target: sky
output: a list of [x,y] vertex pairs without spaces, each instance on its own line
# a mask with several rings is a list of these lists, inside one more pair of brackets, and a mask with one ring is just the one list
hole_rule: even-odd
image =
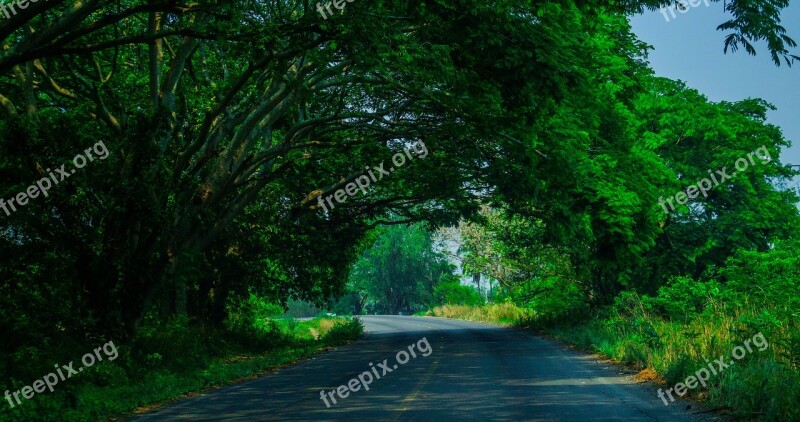
[[[689,7],[683,15],[673,7],[676,17],[667,12],[669,22],[660,11],[649,11],[631,18],[633,30],[641,40],[654,47],[650,54],[649,60],[657,75],[686,82],[689,87],[696,89],[713,101],[735,101],[747,98],[761,98],[777,107],[776,111],[770,112],[768,122],[782,128],[785,137],[792,142],[792,146],[783,151],[780,158],[782,163],[800,165],[800,61],[790,68],[784,64],[779,68],[774,65],[764,43],[756,44],[757,56],[750,56],[742,49],[735,53],[723,53],[724,33],[716,30],[717,25],[729,19],[721,1],[707,6],[702,1],[698,7]],[[781,18],[788,35],[800,44],[800,1],[794,0],[790,6],[784,10]],[[791,52],[800,56],[800,46]]]

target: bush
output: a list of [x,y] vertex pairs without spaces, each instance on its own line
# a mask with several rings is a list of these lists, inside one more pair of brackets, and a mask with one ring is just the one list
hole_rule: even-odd
[[237,341],[249,347],[260,348],[271,348],[285,340],[285,336],[280,326],[274,319],[283,315],[284,311],[280,305],[271,303],[253,294],[249,294],[248,298],[243,300],[234,298],[230,299],[227,306],[228,316],[224,322],[225,327]]
[[720,298],[722,286],[715,281],[701,282],[688,277],[674,277],[667,285],[660,288],[655,298],[644,297],[643,304],[647,309],[652,310],[665,317],[670,319],[684,321],[694,317],[705,309],[706,305]]
[[362,335],[364,329],[363,322],[358,318],[353,318],[345,322],[337,322],[326,332],[322,336],[322,341],[328,345],[338,345],[347,343],[358,338]]
[[151,313],[144,319],[131,343],[132,356],[135,361],[146,363],[155,369],[162,367],[167,367],[179,371],[183,371],[207,365],[211,349],[204,339],[213,337],[204,332],[203,328],[191,323],[187,317],[177,317],[167,322],[163,322]]
[[279,305],[271,303],[253,294],[249,294],[246,299],[232,298],[228,300],[227,309],[228,316],[225,322],[226,327],[232,331],[236,331],[252,327],[257,328],[263,328],[267,326],[269,320],[280,317],[284,314],[283,308]]
[[468,286],[461,285],[458,281],[453,282],[446,282],[438,284],[434,289],[434,296],[438,305],[443,305],[448,304],[453,305],[480,306],[485,303],[484,299],[475,288]]
[[287,310],[285,314],[286,317],[298,318],[313,317],[319,314],[321,310],[315,304],[308,302],[290,299],[287,304]]

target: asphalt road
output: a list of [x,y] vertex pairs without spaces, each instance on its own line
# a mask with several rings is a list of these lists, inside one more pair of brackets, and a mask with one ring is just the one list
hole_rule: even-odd
[[[710,420],[716,417],[690,415],[685,402],[678,401],[666,407],[657,396],[654,385],[638,385],[628,376],[587,356],[567,349],[555,343],[521,331],[482,324],[433,318],[393,316],[363,316],[368,333],[361,341],[328,352],[256,380],[220,389],[138,417],[136,421],[303,421],[345,420],[350,421],[577,421],[598,420],[685,421]],[[343,399],[332,389],[352,383],[354,392],[342,388]],[[325,404],[320,395],[321,390],[328,391]]]

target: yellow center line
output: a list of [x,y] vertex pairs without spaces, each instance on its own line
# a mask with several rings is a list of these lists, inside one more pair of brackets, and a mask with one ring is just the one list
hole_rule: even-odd
[[439,360],[440,359],[436,358],[425,375],[423,377],[417,384],[413,390],[401,401],[401,405],[395,411],[396,413],[391,422],[397,422],[400,418],[410,407],[411,403],[415,401],[423,387],[425,386],[432,376],[438,366]]

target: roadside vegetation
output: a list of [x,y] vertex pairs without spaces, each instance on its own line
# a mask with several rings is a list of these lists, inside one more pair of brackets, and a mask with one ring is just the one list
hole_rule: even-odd
[[571,310],[566,306],[545,307],[529,304],[516,305],[510,302],[492,303],[482,306],[445,305],[429,310],[426,315],[510,325],[546,333],[585,350],[594,352],[641,371],[638,377],[662,384],[664,389],[672,387],[719,357],[729,360],[733,349],[760,332],[770,345],[763,351],[755,350],[708,381],[708,387],[691,390],[690,396],[709,403],[720,411],[745,419],[800,420],[795,398],[800,397],[800,297],[797,286],[800,279],[800,258],[796,254],[798,242],[783,242],[767,253],[739,251],[713,279],[701,281],[679,276],[652,295],[626,291],[617,296],[613,304],[588,311],[583,307]]
[[[427,314],[515,325],[544,331],[642,370],[642,377],[657,378],[669,389],[720,356],[729,357],[733,349],[760,332],[769,343],[767,351],[748,354],[734,366],[711,378],[707,388],[692,389],[689,393],[743,419],[800,420],[795,402],[800,392],[800,258],[796,257],[800,239],[797,191],[790,186],[796,173],[777,159],[788,142],[779,129],[765,121],[769,105],[759,100],[715,103],[679,82],[645,76],[641,81],[642,93],[629,98],[630,155],[610,154],[609,144],[622,141],[617,131],[600,148],[587,150],[585,157],[563,157],[561,165],[576,168],[578,175],[557,189],[542,191],[541,201],[524,200],[482,207],[479,217],[462,221],[451,236],[458,245],[463,271],[493,288],[475,285],[488,300],[483,307],[450,306],[432,307]],[[738,161],[738,174],[672,209],[658,203],[715,174],[730,173]],[[752,165],[741,165],[751,151],[762,151]],[[558,120],[559,132],[570,122]]]
[[[53,393],[47,391],[14,407],[0,405],[0,420],[73,421],[95,421],[151,409],[174,400],[215,387],[246,380],[280,367],[308,357],[325,349],[354,341],[363,333],[363,326],[358,318],[334,318],[320,317],[303,321],[282,317],[283,309],[251,295],[233,308],[222,328],[211,328],[199,325],[185,318],[176,318],[165,323],[151,317],[145,320],[130,344],[117,346],[119,359],[100,361],[87,370],[57,385]],[[34,356],[20,356],[17,362],[15,390],[52,371],[52,366],[40,363],[76,361],[76,370],[82,355],[92,350],[83,350],[81,342],[41,352]]]
[[511,303],[493,303],[482,306],[476,306],[452,304],[448,304],[436,307],[426,312],[420,312],[419,315],[466,320],[467,321],[485,322],[497,324],[514,325],[521,321],[526,319],[532,312]]

